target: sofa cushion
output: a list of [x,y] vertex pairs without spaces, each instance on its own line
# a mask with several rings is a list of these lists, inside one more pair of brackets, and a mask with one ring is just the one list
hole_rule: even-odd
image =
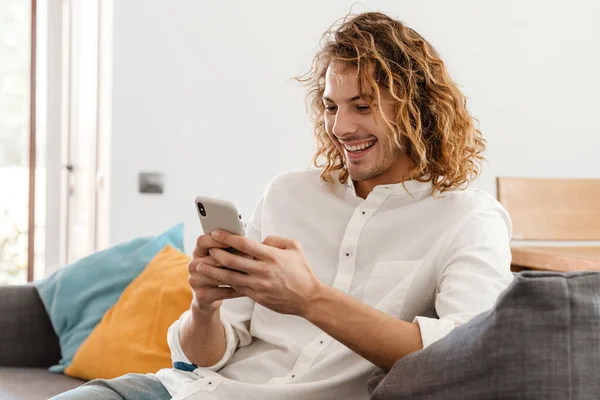
[[167,246],[157,254],[144,270],[124,291],[118,301],[105,315],[76,353],[72,363],[64,370],[67,375],[90,380],[99,378],[110,379],[130,373],[154,373],[161,369],[172,367],[171,354],[167,340],[167,333],[170,326],[189,308],[192,301],[192,294],[188,280],[189,276],[188,265],[190,258],[171,246]]
[[56,395],[80,386],[84,381],[52,373],[45,368],[10,368],[0,367],[0,399],[5,400],[45,400]]
[[61,358],[58,365],[51,367],[51,372],[62,372],[71,363],[76,351],[100,321],[107,310],[115,304],[123,291],[141,272],[152,258],[163,248],[169,244],[183,251],[183,224],[179,224],[158,236],[146,238],[138,238],[92,254],[60,269],[45,279],[35,283],[58,337],[61,349]]
[[368,381],[372,400],[403,399],[462,399],[466,400],[497,399],[543,399],[547,400],[578,399],[600,399],[600,286],[600,273],[586,272],[580,273],[521,272],[500,297],[492,310],[479,315],[469,322],[456,328],[445,337],[426,348],[398,360],[387,374],[382,371],[374,373]]

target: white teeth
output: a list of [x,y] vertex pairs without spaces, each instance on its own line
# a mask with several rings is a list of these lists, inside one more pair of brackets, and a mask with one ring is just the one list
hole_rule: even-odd
[[344,145],[345,148],[349,151],[353,152],[361,150],[368,148],[372,146],[377,142],[375,141],[371,141],[373,142],[364,143],[360,145],[352,146],[348,145]]

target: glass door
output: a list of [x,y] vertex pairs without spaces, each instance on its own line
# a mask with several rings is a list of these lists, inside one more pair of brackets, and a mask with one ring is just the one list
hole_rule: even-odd
[[[33,279],[36,250],[43,249],[43,244],[34,240],[36,230],[43,230],[44,213],[35,214],[36,172],[36,5],[36,1],[12,0],[0,0],[0,284],[21,284]],[[37,255],[37,259],[43,259],[43,250]],[[40,176],[44,171],[38,171]]]
[[[110,2],[61,0],[0,0],[0,284],[20,284],[46,276],[66,264],[106,246],[107,234],[108,193],[106,188],[110,126],[110,69],[111,15]],[[101,86],[100,75],[105,77]],[[105,22],[101,23],[101,11]]]

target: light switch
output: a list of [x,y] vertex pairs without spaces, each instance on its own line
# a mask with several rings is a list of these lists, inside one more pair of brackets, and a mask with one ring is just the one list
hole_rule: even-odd
[[139,172],[139,192],[145,194],[162,194],[164,191],[164,174],[159,172]]

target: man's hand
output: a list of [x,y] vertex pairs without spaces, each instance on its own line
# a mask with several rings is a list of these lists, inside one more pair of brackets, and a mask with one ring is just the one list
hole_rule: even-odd
[[[361,356],[383,369],[390,369],[396,360],[423,347],[419,324],[403,321],[363,303],[336,289],[324,284],[313,274],[299,243],[285,238],[269,236],[262,244],[244,237],[234,235],[219,230],[213,237],[220,246],[210,246],[209,253],[215,262],[241,272],[237,272],[215,267],[208,263],[199,264],[198,269],[201,274],[217,281],[231,285],[235,291],[276,312],[296,315],[304,318]],[[222,249],[232,247],[254,258],[247,258],[230,253]],[[364,338],[376,338],[373,340],[364,340]]]
[[201,235],[197,240],[192,259],[188,264],[189,278],[189,283],[193,292],[193,301],[192,306],[195,311],[199,311],[205,313],[212,313],[221,307],[222,300],[232,298],[241,297],[244,295],[231,288],[223,287],[218,286],[227,284],[205,275],[200,272],[206,270],[208,267],[213,268],[224,266],[214,259],[208,252],[210,248],[225,248],[229,247],[218,242],[211,235]]
[[[214,231],[213,237],[218,246],[208,246],[212,262],[198,264],[197,269],[200,274],[215,281],[231,285],[235,292],[249,297],[256,302],[276,312],[302,316],[309,307],[309,304],[320,296],[322,284],[313,273],[299,243],[293,240],[272,236],[267,237],[262,244],[241,236],[234,235],[223,231]],[[248,258],[232,254],[222,249],[230,247],[235,249],[254,258]],[[246,273],[237,272],[215,267],[215,263]]]

